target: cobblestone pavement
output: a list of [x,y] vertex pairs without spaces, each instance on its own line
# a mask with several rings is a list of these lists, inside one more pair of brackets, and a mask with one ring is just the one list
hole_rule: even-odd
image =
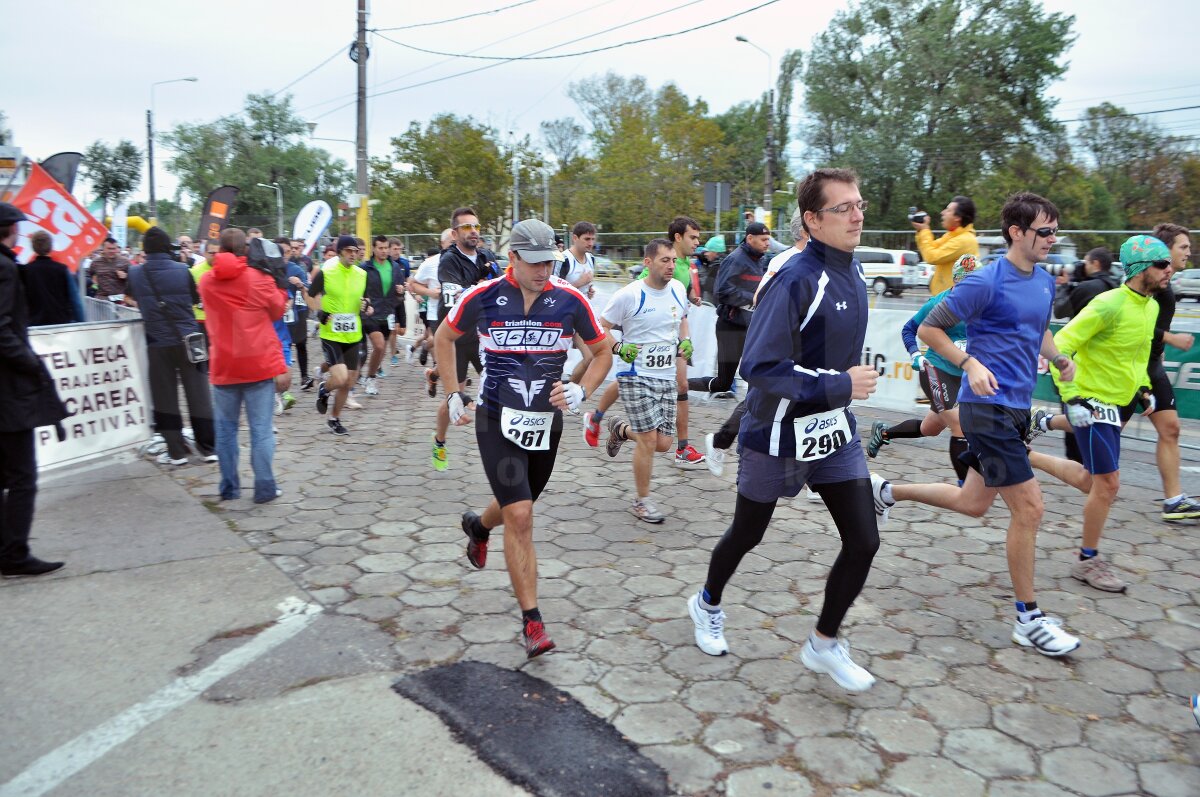
[[[1133,583],[1126,595],[1102,593],[1069,578],[1068,568],[1079,532],[1083,495],[1043,478],[1047,507],[1038,550],[1039,603],[1085,641],[1065,660],[1050,660],[1010,642],[1012,603],[1003,544],[1007,515],[1001,504],[979,520],[906,505],[895,508],[871,576],[844,629],[856,659],[879,678],[872,691],[853,696],[799,664],[799,647],[812,627],[838,541],[822,505],[800,498],[780,505],[763,544],[747,557],[724,595],[731,656],[710,658],[695,648],[684,600],[702,584],[710,551],[733,512],[735,462],[719,480],[705,471],[677,471],[664,456],[655,465],[655,497],[670,517],[661,527],[642,524],[627,511],[632,483],[629,448],[614,461],[583,445],[578,418],[568,417],[554,477],[535,510],[541,608],[559,651],[528,663],[519,644],[519,617],[496,533],[487,570],[474,572],[464,560],[460,513],[483,507],[490,495],[469,428],[450,431],[448,472],[430,469],[429,446],[435,404],[422,390],[419,368],[401,365],[381,381],[381,395],[343,417],[352,435],[332,437],[312,408],[311,394],[278,422],[277,474],[285,495],[273,504],[217,503],[215,466],[192,466],[172,474],[329,610],[368,619],[395,635],[396,668],[401,671],[462,659],[477,659],[524,670],[568,691],[665,767],[680,794],[1039,796],[1066,795],[1200,795],[1200,735],[1185,700],[1200,684],[1200,527],[1161,523],[1153,489],[1127,486],[1112,514],[1103,550]],[[944,440],[889,445],[873,466],[889,479],[950,479]],[[700,442],[732,408],[732,402],[692,402],[691,438]],[[1153,485],[1152,464],[1127,467]],[[859,411],[859,428],[869,430],[873,412]],[[250,478],[243,435],[243,479]]]

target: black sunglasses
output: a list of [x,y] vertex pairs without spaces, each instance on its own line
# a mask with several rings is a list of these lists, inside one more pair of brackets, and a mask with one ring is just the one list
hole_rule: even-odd
[[1150,267],[1161,269],[1164,269],[1170,266],[1170,259],[1157,259],[1159,260],[1146,261]]
[[1025,228],[1033,232],[1039,237],[1046,238],[1057,235],[1058,229],[1057,227],[1042,227],[1038,228]]

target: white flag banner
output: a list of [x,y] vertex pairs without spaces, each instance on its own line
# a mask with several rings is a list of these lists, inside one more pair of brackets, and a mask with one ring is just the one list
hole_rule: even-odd
[[333,215],[332,210],[328,203],[322,200],[315,200],[305,205],[298,214],[295,221],[292,239],[300,239],[304,241],[304,254],[309,254],[316,245],[321,236],[331,223]]
[[128,245],[128,203],[122,201],[114,207],[111,219],[111,223],[110,234],[115,240],[118,246],[123,249]]
[[144,331],[141,323],[112,322],[32,328],[29,337],[33,349],[47,366],[56,388],[70,415],[61,422],[67,434],[65,441],[59,442],[53,426],[36,429],[37,459],[41,470],[106,456],[121,449],[140,444],[150,439],[152,414],[147,378]]

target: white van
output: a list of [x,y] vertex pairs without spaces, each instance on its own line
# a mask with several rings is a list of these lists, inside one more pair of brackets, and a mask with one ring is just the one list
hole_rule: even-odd
[[917,251],[885,249],[872,247],[861,246],[854,249],[854,257],[862,264],[864,280],[871,291],[879,296],[888,295],[901,296],[904,290],[928,286],[932,268],[929,264],[923,264]]

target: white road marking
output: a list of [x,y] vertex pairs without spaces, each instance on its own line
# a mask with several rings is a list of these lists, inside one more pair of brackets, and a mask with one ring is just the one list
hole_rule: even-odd
[[43,756],[9,782],[0,786],[0,797],[39,797],[49,792],[151,724],[190,701],[221,680],[238,671],[307,628],[321,610],[320,606],[291,597],[278,605],[281,614],[275,624],[261,632],[248,642],[222,656],[201,671],[175,680],[146,699]]

